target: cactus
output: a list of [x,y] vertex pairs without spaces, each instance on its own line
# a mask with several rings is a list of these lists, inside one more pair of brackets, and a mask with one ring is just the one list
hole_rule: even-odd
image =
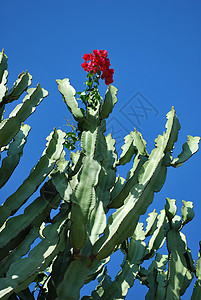
[[[65,240],[66,216],[60,217],[54,224],[47,226],[51,210],[56,208],[60,205],[61,199],[59,194],[53,185],[50,173],[54,171],[56,176],[57,172],[55,168],[56,164],[63,152],[63,145],[65,141],[65,134],[60,130],[54,130],[47,139],[47,145],[38,163],[34,166],[29,175],[18,189],[13,194],[8,197],[0,207],[0,239],[1,243],[0,250],[0,298],[5,299],[19,291],[20,295],[31,295],[28,286],[33,281],[40,271],[48,267],[50,263],[63,246],[62,244]],[[23,123],[27,118],[31,114],[35,111],[36,107],[49,93],[43,89],[38,84],[36,88],[28,88],[31,84],[32,76],[27,72],[22,72],[10,90],[7,87],[7,56],[1,51],[0,56],[0,110],[1,114],[0,133],[0,138],[1,152],[7,151],[7,154],[2,161],[0,169],[0,187],[4,186],[11,176],[18,164],[23,153],[23,149],[26,143],[30,129],[29,125]],[[33,201],[26,208],[23,214],[17,214],[19,209],[30,197],[38,188],[49,174],[50,179],[41,187],[40,196]],[[24,92],[28,92],[22,103],[17,105],[6,120],[4,118],[4,112],[8,104],[19,99]],[[30,245],[40,237],[42,240],[34,249],[30,251]],[[26,292],[22,291],[26,288]]]
[[199,257],[196,264],[196,275],[195,273],[197,280],[194,287],[193,293],[192,295],[191,300],[196,300],[200,298],[201,286],[201,271],[200,273],[201,267],[201,261],[200,257],[201,251],[201,241],[200,244],[200,248],[198,256],[199,256]]
[[[70,83],[69,79],[57,80],[58,88],[67,107],[77,123],[76,132],[72,143],[68,144],[69,134],[56,129],[48,136],[46,148],[38,162],[29,175],[15,193],[8,197],[0,208],[1,217],[0,240],[0,299],[34,299],[34,291],[30,291],[29,285],[34,282],[39,293],[36,299],[79,299],[82,286],[97,278],[99,283],[90,296],[85,296],[81,299],[124,299],[136,280],[150,288],[145,299],[180,299],[191,282],[194,274],[197,278],[192,299],[197,299],[200,287],[199,258],[196,269],[185,236],[180,230],[194,218],[193,203],[184,201],[180,218],[177,214],[176,200],[167,198],[165,208],[158,214],[155,210],[148,215],[146,226],[139,222],[140,216],[145,214],[154,197],[155,193],[160,191],[165,181],[168,167],[179,167],[197,151],[200,138],[189,136],[177,158],[173,158],[173,151],[180,127],[174,108],[167,114],[166,131],[155,139],[155,147],[149,155],[146,148],[146,143],[141,134],[136,129],[125,137],[122,152],[118,158],[115,146],[115,141],[110,134],[105,136],[106,120],[112,112],[114,106],[117,102],[117,89],[109,84],[103,101],[98,91],[100,71],[88,73],[87,87],[84,93],[77,93]],[[0,170],[2,187],[6,183],[19,161],[30,127],[22,124],[47,94],[39,85],[34,89],[27,89],[31,83],[31,76],[27,72],[20,75],[9,92],[6,85],[7,71],[7,58],[2,51],[0,58],[0,85],[1,105],[0,141],[2,151],[7,151],[7,157],[3,159]],[[125,255],[120,270],[113,281],[106,270],[110,257],[118,249]],[[6,104],[19,99],[22,93],[27,90],[27,94],[22,104],[18,105],[6,120],[2,119]],[[23,214],[17,215],[18,210],[42,184],[39,196],[27,206]],[[132,160],[133,164],[125,179],[117,175],[117,167],[125,165]],[[70,150],[76,148],[74,142],[81,140],[81,149],[71,153],[69,162],[65,158],[64,144]],[[147,270],[143,266],[143,262],[154,258]],[[159,253],[166,242],[168,255]],[[76,96],[80,97],[86,108],[79,107]],[[60,210],[52,219],[50,215],[52,208]]]
[[[180,125],[173,108],[167,116],[166,132],[155,140],[156,147],[149,156],[146,149],[146,143],[138,131],[132,132],[125,139],[125,143],[122,149],[122,154],[118,160],[114,144],[114,141],[109,134],[107,137],[102,136],[105,130],[103,123],[103,118],[108,116],[111,111],[111,107],[116,103],[116,93],[110,92],[110,102],[107,115],[104,111],[106,106],[98,106],[96,110],[90,108],[87,110],[85,120],[79,119],[82,122],[81,143],[82,148],[79,154],[83,153],[81,169],[76,174],[76,184],[73,183],[74,188],[69,199],[72,203],[72,213],[71,217],[72,223],[70,230],[70,242],[74,250],[74,255],[80,262],[80,267],[84,257],[92,261],[88,266],[89,271],[96,261],[102,261],[107,258],[122,245],[127,238],[131,238],[139,227],[138,223],[140,215],[144,214],[149,205],[152,201],[154,193],[159,191],[163,186],[168,166],[176,166],[176,162],[180,161],[177,166],[188,159],[198,149],[199,137],[189,137],[190,145],[187,153],[186,146],[183,146],[183,150],[177,160],[175,159],[173,165],[172,151],[177,138]],[[150,217],[148,224],[147,231],[144,236],[152,235],[151,239],[146,247],[143,243],[143,238],[138,238],[140,247],[144,247],[144,251],[141,259],[134,264],[126,259],[122,266],[122,270],[117,276],[114,282],[103,289],[101,281],[97,290],[102,290],[100,299],[120,299],[125,297],[129,287],[133,285],[134,280],[140,270],[140,265],[144,259],[150,259],[165,242],[168,223],[164,209],[159,216]],[[128,172],[127,179],[124,183],[122,179],[115,177],[116,166],[126,164],[134,156],[133,168]],[[109,218],[106,225],[106,214],[110,208],[116,208],[116,211]],[[131,278],[129,286],[123,288],[124,282],[128,282],[125,277]],[[65,79],[56,82],[63,86],[65,82],[70,83]],[[89,299],[97,298],[97,292],[93,292]],[[105,102],[108,98],[108,92],[113,89],[110,87],[106,93]],[[128,245],[126,254],[131,251]],[[67,102],[67,96],[62,93],[63,96]],[[69,180],[75,182],[70,175]],[[102,144],[100,152],[98,145]],[[85,172],[85,165],[89,166]],[[79,226],[75,223],[79,219]],[[78,193],[81,188],[82,194]],[[93,173],[93,180],[90,179]],[[78,108],[78,103],[74,106]],[[94,185],[96,188],[94,194]],[[133,274],[135,268],[135,277]],[[119,295],[120,291],[124,293]],[[96,201],[93,200],[95,195]],[[81,285],[76,288],[80,289]],[[115,100],[111,100],[112,96]],[[86,181],[88,176],[89,181]],[[97,276],[102,276],[101,273]]]
[[5,184],[8,180],[17,166],[20,160],[21,154],[22,156],[24,146],[27,140],[27,137],[31,128],[30,127],[29,125],[25,124],[21,126],[19,131],[16,135],[13,140],[9,145],[9,147],[7,153],[7,157],[6,157],[2,160],[2,164],[0,170],[0,187],[4,186]]

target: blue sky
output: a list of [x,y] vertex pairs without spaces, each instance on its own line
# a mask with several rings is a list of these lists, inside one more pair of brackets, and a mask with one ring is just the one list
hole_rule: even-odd
[[[33,88],[38,82],[49,91],[49,95],[37,109],[27,122],[32,128],[21,162],[13,177],[1,192],[1,199],[4,199],[19,186],[28,175],[30,170],[37,162],[41,155],[46,143],[45,139],[55,126],[67,131],[65,118],[70,116],[57,89],[56,79],[70,78],[71,83],[77,91],[83,91],[86,75],[81,66],[83,54],[90,52],[94,49],[107,49],[114,73],[114,84],[118,89],[118,102],[111,117],[108,121],[108,128],[119,133],[116,138],[123,142],[123,136],[129,133],[135,126],[143,135],[148,144],[149,152],[154,146],[154,139],[165,130],[166,114],[174,105],[181,124],[180,136],[175,149],[175,155],[181,151],[181,146],[187,140],[187,135],[200,136],[201,86],[201,1],[172,0],[166,1],[98,1],[55,1],[49,0],[21,1],[9,0],[1,3],[1,27],[0,50],[4,48],[8,58],[9,81],[8,85],[10,88],[20,72],[27,69],[33,76]],[[201,150],[179,169],[169,169],[166,182],[161,192],[156,195],[149,212],[156,208],[158,212],[164,207],[166,197],[177,199],[178,214],[182,205],[182,200],[194,202],[195,218],[183,231],[187,236],[188,244],[192,250],[193,258],[197,259],[200,226],[201,200],[200,192],[201,176],[200,168],[201,156]],[[133,289],[129,293],[127,299],[133,299],[134,295],[143,300],[147,289],[136,282]],[[116,253],[109,270],[112,276],[118,271],[122,257]],[[125,177],[129,167],[125,166],[118,171]],[[149,109],[145,111],[138,108],[141,103]],[[106,87],[101,83],[101,91],[103,94]],[[132,114],[134,108],[137,113],[137,117]],[[181,299],[189,299],[188,293]]]

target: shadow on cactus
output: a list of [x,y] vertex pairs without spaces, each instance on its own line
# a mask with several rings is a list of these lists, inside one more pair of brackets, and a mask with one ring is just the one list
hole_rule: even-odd
[[[146,226],[139,222],[140,215],[145,214],[154,197],[154,193],[160,191],[166,179],[167,167],[179,167],[197,151],[200,138],[189,136],[177,158],[173,158],[173,151],[180,127],[174,108],[167,114],[166,131],[155,139],[155,147],[149,154],[146,148],[146,143],[141,134],[136,129],[127,135],[119,158],[115,148],[115,141],[110,134],[105,137],[106,121],[117,101],[117,89],[112,85],[114,69],[110,69],[110,62],[105,50],[94,50],[92,54],[85,54],[82,67],[88,72],[85,91],[78,94],[70,84],[69,79],[57,80],[58,87],[63,99],[77,124],[75,135],[54,130],[48,138],[47,147],[38,163],[32,170],[29,176],[14,194],[9,197],[0,208],[1,221],[0,252],[1,261],[0,298],[5,299],[65,299],[79,299],[82,286],[97,278],[99,283],[91,295],[82,297],[82,299],[124,299],[136,279],[149,288],[146,299],[180,299],[191,282],[194,275],[198,278],[191,299],[198,299],[200,294],[200,258],[195,266],[184,235],[181,231],[184,225],[191,221],[194,215],[192,202],[183,202],[181,217],[176,214],[175,200],[167,198],[165,208],[158,214],[155,210],[148,216]],[[16,150],[11,151],[13,143],[18,142],[21,125],[32,110],[22,104],[7,120],[3,120],[3,110],[8,101],[8,95],[17,92],[7,91],[6,78],[5,56],[2,52],[0,68],[1,72],[2,110],[0,133],[1,149],[7,152],[7,160],[11,154],[20,157]],[[121,269],[113,282],[107,272],[107,264],[112,253],[120,249],[125,256]],[[49,180],[41,187],[40,196],[27,207],[22,215],[13,216],[43,181],[47,175]],[[118,166],[126,164],[132,160],[133,164],[125,179],[116,175]],[[81,140],[81,149],[75,152],[71,151],[70,161],[65,160],[64,144],[68,150],[74,149],[76,140]],[[11,176],[15,166],[5,168],[4,158],[0,171],[7,179]],[[99,95],[99,79],[103,79],[108,86],[104,99]],[[157,252],[166,241],[168,255],[163,255]],[[61,209],[54,218],[50,218],[51,209],[57,207]],[[39,236],[42,240],[29,252],[30,246]],[[142,263],[153,258],[148,269],[142,268]],[[32,99],[36,89],[32,89],[25,98]],[[36,291],[31,291],[29,286],[32,282],[36,282]],[[82,101],[85,108],[79,106],[77,101]],[[107,219],[107,215],[110,210],[114,211]],[[17,114],[23,106],[23,113]]]

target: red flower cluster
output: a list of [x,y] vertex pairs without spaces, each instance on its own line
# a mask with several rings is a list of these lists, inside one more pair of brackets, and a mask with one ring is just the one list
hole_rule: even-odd
[[99,50],[95,49],[94,51],[93,49],[93,55],[92,53],[86,54],[84,54],[83,58],[85,62],[81,64],[85,71],[89,72],[93,70],[94,74],[98,72],[102,72],[101,79],[105,79],[105,84],[108,85],[112,83],[113,83],[113,79],[114,69],[110,69],[109,66],[111,65],[108,57],[107,56],[108,54],[106,50]]

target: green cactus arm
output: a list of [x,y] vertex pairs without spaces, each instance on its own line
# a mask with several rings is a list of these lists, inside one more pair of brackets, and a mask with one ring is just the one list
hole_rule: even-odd
[[170,223],[171,221],[175,216],[177,211],[176,200],[174,199],[166,198],[166,202],[165,209],[166,214],[169,221]]
[[100,111],[99,113],[100,108],[100,104],[99,101],[96,105],[96,107],[92,108],[91,106],[87,107],[86,111],[86,115],[82,125],[82,131],[88,131],[93,132],[101,125],[103,126],[101,131],[104,132],[105,122],[104,123],[101,119],[100,121]]
[[[101,128],[101,125],[99,121],[99,104],[96,108],[96,110],[91,109],[93,108],[88,108],[85,121],[83,125],[84,130],[82,131],[81,140],[81,147],[85,155],[93,157],[97,156],[97,150],[99,153],[99,149],[95,149],[97,148],[97,139],[100,138],[103,128]],[[103,142],[105,143],[105,139]],[[100,135],[99,133],[100,130]]]
[[126,261],[122,269],[116,277],[112,284],[105,289],[103,294],[99,299],[107,300],[114,299],[125,299],[126,295],[127,295],[128,291],[133,285],[139,270],[139,266],[134,264],[132,265],[127,261]]
[[18,78],[13,85],[13,86],[6,94],[3,100],[3,103],[10,103],[14,101],[15,100],[19,99],[23,92],[27,90],[27,88],[31,85],[32,75],[30,75],[27,71],[25,72],[21,72],[23,73],[19,74]]
[[[89,207],[89,211],[91,212],[89,216],[89,220],[87,225],[87,229],[90,241],[93,245],[98,238],[99,240],[99,235],[104,231],[106,224],[106,217],[104,209],[108,202],[109,202],[110,190],[115,180],[115,172],[113,169],[113,165],[115,160],[114,155],[113,149],[114,141],[109,137],[105,138],[103,134],[105,130],[105,125],[103,121],[98,129],[98,132],[95,145],[92,147],[95,147],[94,155],[94,159],[101,160],[101,168],[97,161],[91,161],[96,165],[96,169],[94,175],[94,179],[97,178],[97,181],[93,183],[89,177],[90,180],[93,185],[91,192],[95,192],[95,195],[93,197],[93,202],[91,202],[93,206]],[[89,160],[89,158],[84,158],[84,160]],[[96,185],[96,191],[93,189]],[[98,147],[100,143],[101,147]],[[99,155],[98,151],[101,152]],[[80,179],[82,178],[81,174]],[[78,184],[81,185],[81,182]]]
[[168,280],[168,284],[166,292],[166,298],[164,298],[168,300],[175,299],[180,299],[180,296],[184,293],[186,289],[192,280],[192,274],[188,281],[190,281],[187,285],[186,282],[186,274],[188,270],[187,269],[186,262],[183,256],[179,255],[179,253],[175,251],[175,252],[171,254],[169,265]]
[[109,115],[112,111],[114,106],[117,102],[117,98],[116,96],[118,89],[111,85],[109,85],[105,95],[104,104],[103,102],[102,110],[100,114],[101,119],[105,119],[109,117]]
[[[66,177],[65,179],[63,175],[61,171],[61,177],[63,176],[63,179],[61,179],[61,183],[58,184],[62,184],[63,181],[65,185],[65,183],[65,182],[67,179],[69,183],[67,187],[64,185],[63,188],[65,191],[65,201],[71,201],[71,196],[73,192],[78,184],[78,177],[80,174],[82,168],[82,162],[78,162],[75,167],[75,169],[70,166],[68,170],[66,172],[65,177]],[[84,157],[83,153],[81,153],[80,157],[82,158],[78,159],[82,161],[83,157]],[[80,167],[79,165],[80,163],[81,163]],[[57,186],[56,187],[57,189]],[[61,191],[62,193],[62,190]],[[60,191],[59,192],[60,194]]]
[[99,201],[92,211],[90,217],[87,227],[90,241],[92,245],[99,239],[99,235],[103,233],[107,223],[107,220],[105,212],[102,201]]
[[165,271],[166,267],[166,265],[168,262],[168,256],[166,255],[161,255],[160,253],[156,253],[155,259],[149,267],[146,285],[148,286],[149,290],[145,297],[146,300],[165,300],[165,296],[167,280],[167,271]]
[[113,198],[111,198],[111,202],[109,203],[108,208],[120,208],[124,203],[134,185],[138,184],[138,179],[139,173],[144,164],[147,160],[147,158],[146,156],[142,156],[138,154],[135,158],[134,161],[132,169],[129,172],[127,177],[127,181],[124,184],[124,185],[118,194]]
[[79,175],[79,182],[72,197],[72,201],[78,204],[81,208],[82,213],[86,224],[90,213],[91,213],[92,208],[95,206],[96,202],[95,187],[97,184],[100,171],[100,164],[96,161],[94,160],[90,157],[86,156],[83,160],[83,164],[82,169]]
[[43,181],[50,172],[51,172],[55,165],[55,163],[59,158],[63,149],[63,146],[65,134],[60,130],[55,129],[49,136],[47,139],[48,141],[47,146],[42,155],[42,156],[36,166],[31,170],[30,174],[27,178],[14,194],[11,195],[0,208],[0,224],[2,225],[10,215],[13,215],[26,201],[36,190],[37,188]]
[[[155,273],[151,276],[153,276],[152,278],[155,278],[156,283],[154,287],[154,283],[153,285],[153,292],[151,291],[152,285],[149,291],[153,293],[148,294],[148,292],[145,297],[145,300],[163,300],[165,296],[165,291],[166,283],[167,279],[166,272],[162,271],[161,272],[157,272],[156,276]],[[151,281],[153,282],[154,279]],[[154,277],[155,274],[156,277]]]
[[[85,120],[82,125],[81,146],[83,153],[87,156],[95,157],[94,158],[95,160],[100,161],[103,159],[106,154],[106,145],[105,138],[103,134],[105,130],[105,121],[100,121],[99,112],[100,104],[99,102],[94,110],[92,107],[88,107],[86,112],[86,116]],[[98,147],[99,145],[100,149]]]
[[74,176],[75,182],[74,192],[71,197],[72,205],[72,217],[71,215],[72,224],[70,234],[70,240],[74,248],[79,249],[85,244],[87,236],[86,227],[89,215],[96,204],[96,200],[95,187],[97,183],[100,170],[100,165],[97,160],[96,162],[93,158],[96,153],[96,145],[98,132],[98,128],[96,128],[98,115],[98,108],[96,111],[89,109],[87,113],[86,119],[84,124],[85,128],[85,132],[84,130],[81,137],[81,145],[85,158],[82,153],[82,167],[80,171],[77,176]]
[[105,120],[101,120],[99,125],[98,128],[97,136],[96,141],[95,151],[94,155],[94,159],[98,161],[98,162],[102,162],[108,154],[107,151],[107,145],[106,138],[104,134],[104,133],[106,130],[106,122]]
[[51,178],[52,182],[60,195],[61,199],[66,200],[64,201],[69,201],[69,198],[70,194],[68,197],[67,191],[67,189],[69,193],[72,189],[71,190],[71,186],[69,190],[69,182],[68,178],[69,168],[70,162],[65,159],[66,152],[63,150],[59,158],[56,163],[56,168],[52,170],[53,171],[49,174],[49,178]]
[[68,78],[66,78],[62,80],[58,79],[56,81],[58,85],[58,88],[60,92],[62,95],[63,99],[71,113],[72,113],[76,121],[84,119],[84,115],[82,110],[78,107],[78,104],[75,98],[76,91],[75,90],[70,84],[70,82]]
[[8,220],[1,231],[0,240],[0,259],[3,259],[9,252],[17,247],[29,233],[33,226],[39,228],[42,222],[46,220],[50,213],[52,209],[56,209],[60,202],[60,198],[57,192],[51,182],[52,181],[47,181],[41,189],[41,196],[34,201],[25,209],[24,214],[19,215],[8,219]]
[[196,278],[197,278],[196,282],[194,286],[193,293],[192,292],[191,300],[198,300],[200,299],[201,291],[201,242],[200,240],[199,245],[200,247],[198,255],[198,259],[196,263]]
[[187,252],[185,253],[185,257],[187,262],[188,268],[191,272],[195,273],[196,272],[195,263],[195,262],[192,257],[191,251],[187,246]]
[[128,255],[127,259],[130,263],[131,264],[136,264],[140,265],[142,262],[144,254],[146,247],[146,245],[144,241],[146,236],[143,227],[143,223],[138,223],[134,232],[130,240],[130,244],[129,242],[128,247],[127,251]]
[[145,251],[144,255],[144,259],[148,259],[152,257],[159,248],[161,248],[165,241],[165,230],[164,225],[166,221],[166,217],[165,210],[162,210],[157,219],[157,223],[156,228],[151,237]]
[[81,258],[76,260],[72,261],[64,275],[64,278],[60,283],[57,289],[57,296],[56,300],[61,300],[65,299],[74,300],[79,300],[80,292],[81,287],[84,285],[85,279],[87,277],[89,264],[90,264],[90,260],[86,258]]
[[123,187],[117,195],[115,192],[115,198],[112,194],[111,196],[111,200],[109,206],[109,208],[117,208],[121,207],[124,203],[125,200],[133,186],[138,183],[138,176],[139,172],[143,165],[147,160],[148,158],[148,154],[146,148],[146,143],[139,132],[135,130],[134,132],[131,132],[132,137],[136,155],[134,158],[133,163],[133,167],[129,171],[127,175],[126,181]]
[[[94,158],[98,161],[92,160],[93,164],[97,167],[93,173],[89,170],[90,168],[87,163],[87,172],[89,172],[89,179],[91,183],[87,185],[89,190],[91,184],[92,184],[92,188],[91,192],[95,193],[91,201],[92,205],[91,207],[85,204],[83,205],[82,212],[84,207],[89,207],[89,212],[91,212],[89,216],[89,220],[87,225],[87,229],[89,237],[90,242],[93,244],[98,239],[100,234],[104,231],[106,225],[106,221],[105,208],[109,202],[110,194],[110,188],[114,185],[115,179],[114,160],[115,162],[114,145],[114,140],[109,136],[105,139],[103,132],[105,131],[103,121],[100,127],[100,134],[97,135]],[[98,147],[98,141],[102,142],[105,146],[105,150],[100,156],[96,150]],[[81,185],[81,180],[85,178],[81,175],[85,168],[81,171],[80,182],[77,186],[77,190]],[[95,183],[90,178],[91,174],[93,174],[94,179],[97,178]],[[88,162],[89,158],[85,157],[83,161],[87,160]],[[101,159],[101,168],[99,163]],[[96,185],[96,191],[94,188]],[[81,203],[79,199],[79,205]],[[84,223],[86,224],[87,219]],[[83,200],[86,201],[86,199]]]
[[79,150],[78,150],[75,152],[71,151],[70,155],[71,163],[71,168],[73,171],[76,166],[80,158],[80,154],[81,154]]
[[95,152],[95,148],[98,131],[98,127],[94,132],[88,131],[83,131],[81,138],[81,146],[85,155],[88,156],[94,157]]
[[5,104],[3,102],[4,96],[5,96],[8,89],[7,86],[7,82],[8,72],[6,69],[3,74],[2,79],[0,82],[0,106],[1,110],[3,108],[4,110],[4,106]]
[[187,246],[186,239],[185,235],[181,232],[180,231],[182,222],[181,221],[181,217],[176,215],[172,220],[171,223],[171,228],[167,233],[167,247],[169,252],[171,253],[176,251],[180,253],[181,254],[185,254],[187,250]]
[[121,147],[122,151],[122,152],[119,159],[117,163],[117,165],[124,165],[130,161],[136,151],[135,146],[134,148],[133,142],[132,131],[131,133],[126,136],[125,135],[124,141],[124,145]]
[[71,196],[73,191],[70,184],[69,183],[66,173],[62,172],[58,172],[54,174],[51,174],[52,180],[53,183],[61,198],[63,200],[67,202],[71,201],[70,200],[70,196]]
[[31,244],[33,243],[38,236],[39,235],[37,227],[33,227],[29,232],[27,236],[26,237],[24,236],[23,240],[15,249],[15,251],[10,251],[9,255],[2,260],[0,264],[0,278],[4,276],[7,272],[11,265],[12,264],[18,260],[22,258],[21,257],[25,255],[29,252]]
[[[176,114],[174,107],[172,107],[170,112],[168,112],[166,116],[167,120],[165,127],[166,127],[166,133],[162,134],[165,139],[165,144],[166,146],[164,152],[167,153],[173,149],[174,147],[174,143],[177,141],[178,137],[178,133],[181,128],[181,126],[177,117]],[[161,142],[160,138],[159,141],[157,138],[156,143]]]
[[[156,296],[156,294],[158,283],[156,279],[157,279],[157,271],[154,267],[150,272],[150,268],[148,271],[149,273],[147,277],[147,286],[149,289],[149,290],[146,295],[145,298],[147,300],[155,300]],[[164,300],[164,297],[161,299]]]
[[132,133],[134,144],[134,145],[137,149],[137,150],[140,155],[147,156],[147,157],[149,156],[146,148],[146,141],[143,139],[142,134],[135,129],[134,133],[133,131]]
[[110,198],[112,199],[110,201],[112,204],[113,198],[114,200],[123,188],[125,183],[125,178],[122,177],[118,175],[118,177],[116,177],[116,180],[114,185],[110,192],[111,192]]
[[195,214],[193,208],[193,202],[189,201],[184,201],[183,199],[183,205],[182,210],[181,208],[183,222],[181,223],[184,225],[191,221],[194,217]]
[[[128,245],[128,254],[122,265],[122,269],[117,275],[115,279],[115,281],[111,286],[111,291],[115,292],[114,295],[114,299],[116,296],[116,298],[120,297],[120,299],[124,299],[125,298],[127,294],[129,289],[133,286],[134,282],[139,271],[140,264],[142,263],[146,245],[144,241],[145,237],[145,233],[143,229],[143,225],[142,223],[138,223],[138,224],[133,235],[130,240],[130,242]],[[107,295],[107,293],[105,290],[105,295]],[[107,288],[109,294],[109,287],[108,289]]]
[[157,220],[158,212],[157,214],[155,208],[154,211],[148,214],[149,217],[146,220],[147,224],[146,228],[145,235],[148,236],[152,235],[157,227]]
[[[145,233],[143,229],[143,224],[139,222],[129,244],[128,245],[127,252],[125,256],[124,260],[121,266],[122,268],[115,278],[113,282],[112,281],[108,282],[106,286],[104,285],[104,281],[102,281],[98,288],[99,292],[99,299],[109,300],[112,299],[123,299],[127,296],[128,291],[133,285],[139,270],[139,267],[142,262],[146,244],[144,242],[145,237]],[[96,290],[91,294],[95,296],[97,292]],[[91,299],[97,299],[92,297]]]
[[0,51],[0,82],[2,82],[2,78],[4,73],[8,66],[7,64],[7,60],[8,58],[5,54],[3,49],[1,53]]
[[[137,224],[140,215],[142,211],[144,212],[142,205],[141,201],[136,203],[134,199],[139,198],[135,193],[132,198],[130,196],[128,201],[125,204],[125,205],[120,208],[114,213],[109,217],[108,224],[105,229],[104,234],[95,244],[93,248],[93,253],[97,259],[101,259],[106,257],[112,253],[116,245],[120,244],[124,240],[129,236],[131,236]],[[153,192],[147,188],[146,191],[145,196],[141,196],[139,197],[143,200],[144,208],[145,208],[145,197],[152,196],[153,199]],[[139,203],[139,207],[137,204]]]
[[193,277],[194,279],[194,274],[190,271],[188,270],[187,269],[184,277],[183,284],[183,285],[180,291],[180,295],[183,296],[185,294],[186,290],[190,285],[192,281]]
[[66,152],[63,150],[61,153],[61,154],[56,164],[57,166],[55,170],[56,173],[60,172],[64,172],[64,173],[68,172],[69,168],[69,166],[70,162],[65,159]]
[[107,151],[111,153],[107,153],[107,155],[105,159],[104,164],[109,164],[111,168],[112,166],[112,161],[113,163],[113,168],[116,167],[115,165],[117,161],[117,154],[115,146],[115,139],[113,139],[111,134],[108,134],[106,137],[106,139]]
[[125,258],[121,266],[122,268],[115,278],[115,280],[105,289],[104,293],[100,299],[125,299],[129,289],[133,286],[134,282],[139,271],[139,267],[143,260],[144,253],[146,245],[144,241],[145,237],[145,233],[143,229],[143,224],[139,222],[131,239],[127,249],[128,253]]
[[36,85],[38,86],[35,88],[31,88],[27,90],[27,96],[26,96],[21,104],[17,105],[15,109],[13,110],[9,116],[9,119],[6,119],[0,123],[0,147],[2,147],[8,144],[16,134],[19,130],[22,122],[24,122],[30,114],[31,114],[35,111],[36,107],[48,94],[47,90],[42,89],[40,85]]
[[133,131],[128,135],[124,138],[125,142],[125,143],[122,147],[122,152],[119,159],[117,163],[117,165],[123,165],[130,161],[133,155],[138,153],[141,155],[149,157],[146,149],[146,143],[141,134],[135,129],[134,133]]
[[72,152],[71,153],[70,157],[71,159],[70,171],[69,169],[68,173],[68,177],[72,177],[76,175],[80,170],[82,166],[82,161],[84,157],[84,153],[81,151],[80,153],[79,149],[76,153]]
[[72,221],[70,232],[70,240],[72,247],[74,247],[76,250],[77,251],[81,249],[85,244],[87,240],[87,232],[85,224],[85,220],[82,213],[80,206],[76,203],[72,203],[71,216],[71,223]]
[[181,227],[182,222],[180,216],[175,216],[171,221],[171,229],[167,233],[167,246],[170,257],[168,272],[168,282],[166,290],[166,299],[180,299],[180,296],[183,294],[190,283],[193,277],[193,273],[188,271],[188,266],[187,261],[185,255],[188,250],[187,247],[186,238],[183,233],[179,231]]
[[0,279],[0,299],[6,299],[14,292],[18,292],[25,289],[35,278],[39,272],[45,270],[56,255],[60,251],[64,249],[66,231],[64,226],[66,221],[64,217],[64,220],[60,220],[52,225],[48,225],[43,231],[44,239],[34,248],[30,252],[28,256],[13,263],[9,269],[5,277]]
[[71,218],[72,222],[70,235],[70,239],[73,247],[80,249],[84,244],[86,240],[86,228],[85,228],[92,210],[96,204],[96,200],[95,187],[97,183],[100,170],[100,166],[98,162],[94,160],[90,157],[86,156],[83,160],[83,166],[79,176],[79,181],[71,198],[72,204],[72,214]]
[[198,151],[199,147],[200,137],[195,137],[188,135],[188,139],[186,143],[184,143],[182,147],[182,151],[178,156],[178,157],[173,160],[171,164],[171,166],[175,167],[179,167],[180,166],[186,161],[195,153]]
[[89,283],[90,281],[95,280],[100,273],[102,273],[103,270],[106,263],[108,263],[110,259],[110,257],[107,258],[99,261],[97,260],[93,261],[92,265],[89,267],[89,271],[87,276],[85,280],[85,284]]
[[67,238],[64,251],[59,252],[57,256],[52,265],[52,269],[50,273],[50,277],[47,284],[48,292],[46,296],[48,300],[55,300],[57,295],[56,294],[56,289],[64,277],[64,275],[72,260],[71,247],[69,240],[69,238]]
[[71,182],[68,181],[66,174],[62,173],[59,173],[56,177],[54,176],[52,177],[52,181],[60,196],[62,200],[64,200],[66,202],[70,202],[70,198],[73,192],[73,190],[71,186]]
[[[143,163],[144,162],[148,159],[149,156],[146,149],[146,143],[142,136],[139,132],[135,130],[136,131],[132,132],[133,140],[134,145],[137,150],[136,155],[137,153],[136,157],[142,159]],[[132,177],[135,172],[136,167],[135,166],[135,157],[133,161],[134,162],[133,166],[129,171],[127,175],[127,181]]]
[[[111,254],[115,247],[117,245],[123,242],[127,237],[131,236],[137,224],[140,215],[145,213],[147,208],[153,200],[154,193],[161,189],[165,181],[167,169],[163,162],[167,155],[169,158],[169,151],[173,148],[178,136],[178,131],[180,127],[177,117],[173,108],[167,115],[166,132],[155,140],[156,144],[156,148],[152,150],[148,160],[144,164],[139,174],[139,183],[132,188],[130,193],[125,202],[125,204],[118,209],[109,217],[108,224],[103,235],[95,244],[93,248],[93,253],[98,260],[106,257]],[[126,225],[130,223],[130,226]]]
[[27,140],[27,137],[31,128],[29,125],[26,124],[21,126],[20,130],[16,135],[14,138],[13,142],[10,143],[9,148],[7,153],[7,157],[4,158],[0,169],[0,188],[6,183],[12,174],[14,170],[18,164],[20,160],[21,154],[22,156],[24,146]]
[[116,157],[114,145],[115,141],[111,138],[111,135],[108,135],[106,138],[107,149],[106,154],[104,158],[101,162],[101,169],[99,174],[98,183],[96,189],[96,196],[98,201],[102,201],[103,203],[104,208],[106,208],[110,200],[110,191],[113,186],[114,186],[116,178],[116,174],[114,166],[115,161],[117,156]]
[[[157,274],[157,283],[158,283],[157,287],[156,298],[153,300],[162,300],[165,294],[165,290],[167,279],[167,272],[162,271]],[[146,297],[145,299],[147,300]]]

